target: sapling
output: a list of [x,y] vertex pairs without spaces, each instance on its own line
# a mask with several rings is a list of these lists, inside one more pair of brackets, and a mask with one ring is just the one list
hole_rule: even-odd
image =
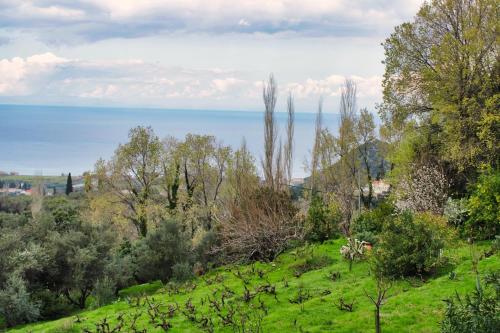
[[377,277],[377,283],[376,288],[377,286],[376,294],[377,295],[373,296],[364,291],[366,295],[375,306],[375,333],[381,333],[380,312],[381,308],[385,303],[389,296],[387,294],[388,290],[392,287],[391,283],[383,279],[384,278]]

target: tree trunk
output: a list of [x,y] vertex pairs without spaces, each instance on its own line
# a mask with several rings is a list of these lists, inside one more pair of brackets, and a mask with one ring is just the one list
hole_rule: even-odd
[[380,308],[378,307],[376,307],[375,312],[375,329],[376,333],[381,333],[380,316]]

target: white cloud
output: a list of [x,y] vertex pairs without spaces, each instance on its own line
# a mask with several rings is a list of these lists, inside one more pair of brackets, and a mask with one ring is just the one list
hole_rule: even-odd
[[[193,69],[163,66],[138,60],[126,60],[89,61],[63,58],[50,53],[44,53],[24,58],[0,59],[0,102],[5,101],[7,97],[22,96],[27,100],[35,100],[39,103],[75,102],[75,98],[81,103],[92,103],[96,101],[111,105],[138,105],[179,107],[195,104],[204,107],[212,107],[223,100],[226,108],[255,108],[261,105],[261,97],[262,82],[251,73],[242,73],[221,68],[205,69]],[[337,98],[344,80],[343,76],[331,75],[320,79],[306,78],[299,81],[281,83],[279,95],[285,97],[290,90],[299,103],[314,105],[320,96]],[[367,101],[374,101],[381,97],[380,76],[365,77],[361,76],[350,76],[358,85],[358,96]]]
[[[294,82],[286,84],[286,89],[294,94],[298,98],[308,98],[322,96],[326,97],[330,96],[335,97],[339,96],[341,92],[341,88],[345,80],[345,76],[336,75],[332,75],[322,79],[307,79],[302,82]],[[364,77],[354,75],[354,76],[347,77],[351,79],[357,84],[357,92],[359,97],[376,98],[381,98],[381,87],[382,77],[378,76]]]
[[63,58],[58,57],[51,53],[43,53],[45,54],[34,55],[25,59],[18,57],[10,59],[4,59],[0,60],[0,95],[9,95],[14,96],[31,94],[30,93],[34,90],[38,89],[37,84],[42,84],[44,78],[54,73],[59,65],[68,62],[68,60]]

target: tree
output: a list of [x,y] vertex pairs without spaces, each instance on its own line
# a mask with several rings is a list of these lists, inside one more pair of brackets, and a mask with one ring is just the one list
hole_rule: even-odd
[[232,156],[232,151],[230,147],[216,141],[215,136],[188,134],[181,146],[181,152],[185,167],[185,182],[188,195],[188,199],[193,201],[189,204],[195,203],[203,209],[205,226],[209,231],[212,227],[213,211],[218,201],[222,187],[227,175],[228,166]]
[[73,192],[73,188],[72,181],[71,173],[69,173],[67,177],[66,188],[65,192],[67,196],[68,195]]
[[74,224],[73,228],[65,232],[52,233],[49,238],[48,251],[54,255],[53,260],[54,267],[47,276],[55,291],[61,294],[72,304],[82,309],[85,308],[87,298],[91,295],[96,283],[103,278],[106,272],[107,265],[111,262],[111,252],[115,239],[113,233],[108,226],[94,226],[86,222]]
[[293,96],[290,92],[287,101],[287,117],[286,138],[286,142],[284,148],[284,174],[286,178],[284,182],[286,186],[290,185],[293,171],[293,160],[294,138],[294,133],[295,111]]
[[264,159],[262,163],[264,173],[264,177],[266,184],[269,188],[274,189],[276,184],[274,177],[276,169],[275,160],[274,156],[276,148],[277,131],[274,114],[275,112],[275,107],[277,99],[277,85],[273,75],[271,73],[267,84],[264,83],[263,90],[263,99],[265,108],[264,119]]
[[415,212],[424,212],[429,211],[435,214],[442,215],[447,198],[449,183],[440,166],[431,163],[425,164],[419,164],[415,163],[410,165],[410,171],[406,174],[402,175],[399,180],[395,195],[397,199],[396,206],[401,210],[411,210]]
[[92,191],[92,186],[93,188],[92,181],[92,174],[89,172],[85,172],[83,176],[84,176],[84,189],[85,193],[88,193]]
[[127,217],[134,225],[141,236],[146,236],[148,228],[148,207],[153,201],[155,193],[155,185],[158,184],[161,172],[161,158],[162,146],[160,141],[151,127],[143,127],[139,126],[130,130],[128,143],[120,145],[116,151],[113,158],[108,166],[110,173],[110,177],[106,179],[109,186],[113,192],[128,209]]
[[324,176],[323,187],[324,190],[333,192],[340,206],[343,218],[341,228],[344,234],[348,235],[355,206],[355,189],[359,188],[358,169],[359,159],[357,150],[358,146],[356,134],[356,84],[351,80],[346,79],[341,91],[340,116],[339,132],[337,136],[332,135],[327,129],[322,132],[320,149],[321,153],[321,172]]
[[476,177],[478,168],[482,165],[498,166],[500,148],[498,144],[500,133],[498,129],[500,118],[500,109],[498,39],[498,2],[494,0],[434,0],[423,4],[414,21],[397,26],[393,33],[384,43],[385,52],[384,101],[380,108],[381,118],[395,131],[406,132],[409,127],[428,136],[426,149],[419,149],[416,159],[428,154],[448,164],[449,179],[457,179],[457,191],[464,193],[465,187],[462,179],[472,180]]
[[5,320],[8,327],[10,327],[28,322],[35,321],[40,317],[40,308],[41,304],[32,300],[28,291],[24,280],[19,275],[14,273],[10,276],[4,289],[0,289],[0,314]]
[[[365,170],[365,175],[369,193],[365,194],[361,182],[358,183],[358,189],[365,208],[370,208],[372,204],[373,198],[372,170],[371,169],[370,152],[376,140],[375,133],[375,125],[373,115],[364,107],[360,112],[356,126],[356,131],[359,151],[361,162]],[[381,167],[383,171],[383,164]]]
[[179,153],[179,141],[173,137],[168,137],[163,140],[162,169],[162,185],[167,194],[168,208],[172,211],[176,210],[179,198],[180,176],[181,163]]
[[472,188],[470,197],[467,204],[469,215],[465,226],[467,235],[475,239],[489,239],[493,238],[500,233],[500,212],[498,208],[500,205],[500,170],[488,170],[479,176],[478,181]]
[[380,312],[381,308],[385,303],[388,297],[387,294],[391,287],[391,283],[381,278],[376,278],[376,295],[372,296],[365,291],[366,297],[374,304],[375,308],[374,314],[375,322],[375,333],[381,333],[381,329]]
[[145,282],[159,279],[166,282],[172,277],[173,269],[176,264],[185,263],[192,263],[189,239],[182,232],[179,224],[174,220],[161,221],[158,228],[150,232],[147,236],[136,243],[132,251],[132,261],[134,262],[135,270],[134,275],[140,282]]
[[239,149],[235,151],[234,155],[228,166],[227,179],[227,195],[229,199],[227,202],[237,203],[244,199],[247,195],[257,189],[259,185],[259,177],[258,177],[254,158],[247,147],[246,140],[243,139]]
[[[322,109],[323,101],[321,97],[318,103],[318,108],[316,116],[315,124],[314,147],[313,145],[311,164],[311,200],[316,193],[318,185],[319,170],[320,164],[320,159],[322,139],[323,124],[323,120]],[[328,172],[327,167],[322,171]],[[325,163],[322,164],[325,166]]]

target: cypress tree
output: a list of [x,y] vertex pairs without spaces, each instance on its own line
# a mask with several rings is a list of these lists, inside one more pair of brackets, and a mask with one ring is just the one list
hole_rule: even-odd
[[69,195],[72,191],[73,193],[73,189],[71,173],[69,173],[67,178],[66,189],[66,195]]

